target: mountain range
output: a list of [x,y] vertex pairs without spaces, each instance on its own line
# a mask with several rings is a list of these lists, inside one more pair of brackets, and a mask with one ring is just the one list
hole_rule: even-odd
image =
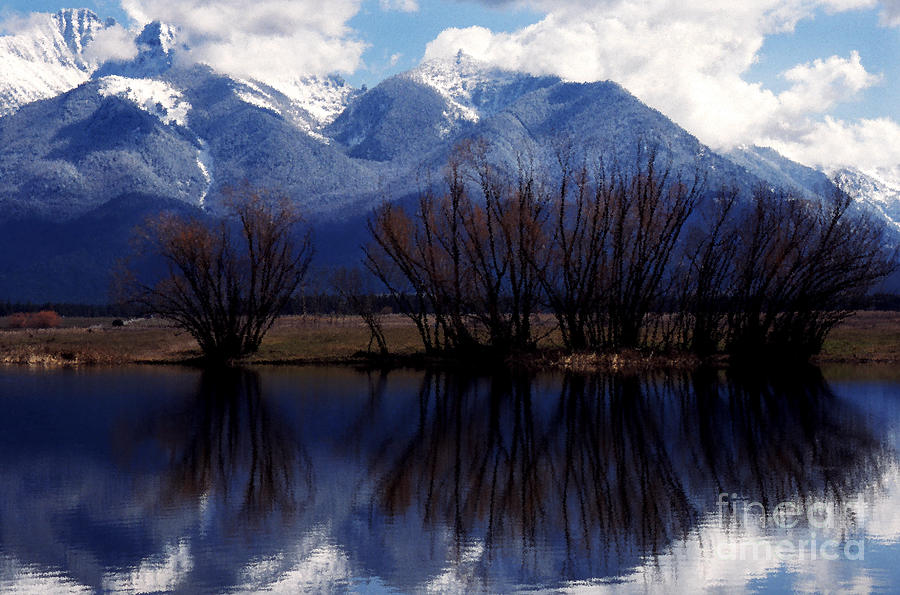
[[708,185],[734,184],[746,189],[760,184],[788,188],[805,195],[819,194],[830,186],[832,176],[896,227],[900,227],[900,183],[853,169],[824,173],[793,162],[765,147],[741,147],[720,155],[614,82],[576,83],[491,68],[460,52],[455,58],[427,62],[368,89],[355,89],[336,76],[260,80],[227,76],[177,59],[181,48],[176,31],[162,23],[149,23],[135,39],[137,54],[132,60],[98,62],[88,49],[97,33],[116,24],[87,10],[67,10],[33,17],[26,31],[0,38],[0,299],[99,303],[108,300],[109,272],[128,250],[132,229],[148,216],[165,209],[204,216],[217,211],[223,188],[244,183],[283,191],[297,203],[315,229],[320,266],[355,263],[365,239],[365,221],[372,208],[385,199],[407,201],[439,174],[452,148],[464,138],[487,138],[497,161],[512,168],[523,151],[539,164],[550,166],[560,137],[569,137],[623,164],[633,159],[638,146],[655,145],[675,170],[699,168],[708,173]]

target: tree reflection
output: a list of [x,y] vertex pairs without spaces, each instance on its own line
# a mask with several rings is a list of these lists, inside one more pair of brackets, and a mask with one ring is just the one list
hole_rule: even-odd
[[304,449],[286,425],[271,412],[261,393],[259,375],[255,372],[238,368],[202,372],[197,390],[184,408],[164,415],[152,431],[168,453],[169,465],[163,479],[163,493],[169,504],[185,501],[218,500],[230,511],[235,525],[256,524],[275,512],[286,518],[292,516],[312,502],[315,494],[312,465]]
[[[527,375],[499,374],[487,380],[440,373],[425,374],[419,396],[418,428],[405,443],[374,453],[369,470],[378,487],[379,508],[390,517],[419,513],[425,526],[451,528],[459,561],[467,543],[483,539],[488,562],[496,555],[518,559],[523,572],[552,573],[571,578],[619,575],[624,566],[663,552],[698,529],[703,518],[715,513],[718,493],[732,493],[763,504],[768,515],[779,501],[808,502],[813,499],[843,502],[858,494],[874,478],[881,476],[893,456],[867,426],[865,418],[833,394],[817,370],[804,370],[780,378],[703,370],[695,373],[651,376],[565,376],[558,395],[540,394],[540,384]],[[566,560],[549,560],[540,555],[543,547],[564,543]]]
[[[370,584],[405,592],[470,588],[491,591],[563,586],[571,579],[625,579],[639,566],[651,582],[656,560],[661,572],[690,573],[718,542],[778,538],[739,524],[717,526],[717,497],[724,491],[759,503],[769,513],[778,502],[839,503],[871,495],[879,510],[855,532],[852,516],[840,520],[836,533],[886,535],[896,550],[895,489],[883,499],[873,485],[896,480],[896,386],[884,402],[866,397],[837,398],[815,370],[775,378],[736,370],[638,376],[518,375],[504,372],[488,377],[446,372],[359,372],[345,368],[266,370],[262,385],[256,373],[236,370],[178,374],[166,393],[149,386],[130,399],[120,397],[147,376],[118,377],[102,371],[80,396],[44,398],[56,388],[44,378],[25,399],[10,404],[0,476],[2,537],[0,549],[17,560],[16,573],[56,575],[60,569],[90,589],[173,590],[191,592],[290,590],[324,591]],[[68,388],[91,378],[66,376]],[[679,551],[665,562],[656,555]],[[93,394],[102,383],[109,394]],[[742,578],[747,567],[731,567]]]

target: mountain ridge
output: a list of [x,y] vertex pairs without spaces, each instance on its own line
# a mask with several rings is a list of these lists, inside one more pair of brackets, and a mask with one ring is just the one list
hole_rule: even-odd
[[[60,274],[78,276],[91,286],[77,296],[101,302],[107,286],[100,281],[112,265],[111,255],[127,252],[126,226],[136,224],[132,212],[174,208],[200,216],[217,213],[224,188],[244,183],[279,189],[292,198],[318,230],[321,264],[351,264],[364,240],[366,216],[386,198],[408,203],[422,189],[439,182],[442,169],[455,144],[475,137],[488,140],[497,163],[512,175],[523,153],[541,166],[552,170],[562,134],[583,149],[626,167],[640,150],[657,146],[660,158],[677,172],[703,172],[710,190],[731,183],[747,189],[760,185],[793,187],[800,195],[813,196],[832,183],[823,173],[787,160],[770,149],[746,146],[721,155],[613,81],[574,84],[555,77],[539,77],[490,67],[460,52],[455,57],[426,62],[364,91],[354,89],[337,76],[289,78],[268,82],[222,75],[205,66],[180,64],[177,31],[160,23],[149,23],[134,37],[138,52],[134,59],[79,66],[80,83],[59,93],[22,105],[0,118],[0,225],[17,232],[0,240],[0,250],[25,258],[0,279],[0,299],[67,300],[75,281],[55,282]],[[29,227],[36,235],[52,228],[59,253],[52,254],[21,238]],[[886,192],[876,201],[881,215],[900,222],[900,193]],[[83,49],[99,20],[78,12],[86,25],[73,47]],[[844,177],[867,193],[890,187],[867,182],[862,171]],[[99,213],[108,231],[88,234],[79,228]],[[11,244],[14,236],[34,249],[23,251]],[[59,262],[79,263],[66,269]]]
[[98,31],[115,24],[112,19],[104,21],[91,11],[86,9],[66,9],[53,14],[39,13],[31,16],[24,31],[0,37],[0,117],[15,112],[22,106],[37,100],[52,97],[76,87],[86,81],[97,66],[84,56],[84,50],[91,42]]

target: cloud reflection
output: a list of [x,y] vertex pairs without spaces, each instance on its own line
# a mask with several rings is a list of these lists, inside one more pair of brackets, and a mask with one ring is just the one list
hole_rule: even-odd
[[454,534],[447,558],[461,564],[467,543],[484,540],[483,571],[488,572],[513,559],[520,575],[509,578],[527,582],[554,576],[575,580],[614,578],[689,541],[701,531],[701,521],[716,510],[716,497],[723,491],[762,503],[768,515],[780,501],[796,501],[802,510],[812,502],[847,502],[889,471],[893,454],[868,428],[865,417],[834,396],[817,372],[799,376],[775,378],[733,375],[721,380],[716,373],[651,377],[567,377],[552,408],[545,396],[537,396],[531,379],[499,376],[486,383],[448,375],[427,376],[420,396],[418,432],[403,446],[381,454],[370,468],[380,489],[379,506],[388,517],[417,516],[426,527],[443,527]]
[[[37,419],[44,425],[21,432],[33,442],[16,450],[8,440],[0,453],[0,590],[52,589],[218,591],[383,589],[504,591],[525,585],[545,589],[612,588],[616,584],[679,591],[707,585],[744,589],[749,581],[780,580],[796,587],[882,585],[871,570],[879,556],[863,562],[778,563],[765,559],[726,561],[716,555],[723,544],[759,545],[810,533],[805,523],[788,533],[757,522],[781,503],[844,505],[863,495],[865,515],[843,515],[822,537],[852,539],[862,536],[876,552],[896,553],[900,530],[895,519],[900,500],[896,436],[900,405],[838,396],[812,369],[789,377],[713,372],[644,376],[470,375],[446,372],[360,372],[306,369],[172,374],[177,387],[124,398],[113,385],[108,398],[95,393],[48,402],[42,395],[49,380],[39,377],[33,397],[10,404],[0,426],[0,439]],[[723,492],[761,503],[765,512],[742,522],[721,514],[716,499]],[[94,374],[60,377],[60,387],[83,386]],[[96,386],[111,385],[99,371]]]

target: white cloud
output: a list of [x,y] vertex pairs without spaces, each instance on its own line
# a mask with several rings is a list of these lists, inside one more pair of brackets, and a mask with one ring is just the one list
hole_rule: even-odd
[[325,9],[318,0],[262,0],[251,3],[239,0],[122,0],[123,7],[130,17],[139,23],[157,20],[173,25],[179,30],[180,41],[190,48],[182,57],[191,61],[206,63],[222,73],[266,79],[300,75],[352,72],[359,67],[365,43],[358,39],[346,22],[359,11],[360,0],[331,0]]
[[797,161],[829,169],[842,165],[853,165],[863,170],[896,170],[900,164],[900,124],[888,118],[864,119],[850,123],[826,116],[820,121],[810,121],[793,135],[785,135],[781,138],[769,138],[769,144],[786,156]]
[[389,11],[411,12],[415,12],[419,10],[418,0],[380,0],[380,6],[382,10]]
[[779,99],[784,109],[789,113],[825,112],[838,103],[854,98],[860,91],[879,82],[882,77],[868,73],[862,65],[859,52],[853,51],[849,60],[834,55],[826,60],[817,59],[811,64],[798,65],[781,75],[793,84],[792,88],[780,94]]
[[[794,67],[783,74],[791,88],[779,94],[743,77],[756,62],[767,35],[792,31],[800,20],[814,17],[817,10],[832,12],[871,7],[875,0],[750,0],[725,6],[718,0],[698,0],[689,4],[674,0],[648,0],[639,3],[622,0],[530,0],[529,5],[548,14],[539,22],[514,32],[493,32],[482,27],[448,28],[427,46],[425,58],[451,57],[461,48],[471,55],[501,67],[540,75],[553,74],[574,81],[614,80],[712,146],[721,149],[743,143],[786,142],[816,127],[816,119],[839,103],[855,98],[861,91],[881,80],[865,69],[858,52],[847,57],[835,56]],[[900,0],[891,0],[897,7],[900,14]],[[816,147],[802,153],[812,156]]]
[[42,24],[46,21],[46,17],[41,13],[32,13],[24,14],[13,11],[7,8],[0,9],[0,35],[14,35],[34,29]]
[[134,33],[117,24],[117,25],[100,30],[95,35],[93,40],[84,50],[85,58],[92,62],[100,64],[109,60],[126,61],[134,58],[138,54]]

